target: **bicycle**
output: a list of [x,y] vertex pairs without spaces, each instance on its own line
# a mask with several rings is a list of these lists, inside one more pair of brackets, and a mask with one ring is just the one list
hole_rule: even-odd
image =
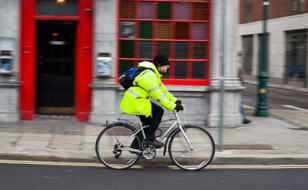
[[[97,138],[95,147],[97,156],[101,163],[103,163],[106,167],[114,169],[126,169],[131,167],[142,157],[148,160],[154,159],[156,155],[156,148],[146,143],[146,138],[144,129],[149,126],[144,126],[138,116],[140,128],[134,128],[132,122],[120,120],[114,123],[106,123],[105,127],[100,133]],[[210,164],[214,157],[215,151],[215,143],[210,133],[203,128],[197,126],[187,125],[182,125],[178,113],[173,111],[175,117],[174,122],[163,134],[161,134],[158,140],[162,142],[167,137],[164,147],[163,155],[165,155],[167,146],[168,148],[169,157],[176,166],[184,170],[188,170],[192,171],[196,170],[200,170]],[[131,148],[130,146],[135,137],[138,142],[138,149]]]

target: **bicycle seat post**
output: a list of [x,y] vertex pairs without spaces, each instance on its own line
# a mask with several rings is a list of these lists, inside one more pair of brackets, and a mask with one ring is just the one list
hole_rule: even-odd
[[139,116],[138,115],[136,116],[138,119],[140,128],[144,139],[146,139],[146,136],[144,131],[144,127],[142,122]]

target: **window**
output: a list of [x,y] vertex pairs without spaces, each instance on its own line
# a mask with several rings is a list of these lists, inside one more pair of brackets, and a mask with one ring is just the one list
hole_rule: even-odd
[[245,14],[246,12],[245,17],[245,21],[247,22],[251,22],[251,13],[252,9],[251,11],[252,7],[252,0],[246,0],[246,9]]
[[252,74],[253,56],[253,35],[247,35],[242,37],[243,49],[243,60],[242,65],[243,69],[243,74],[251,75]]
[[138,64],[138,62],[146,60],[150,62],[157,53],[162,53],[168,56],[170,61],[170,69],[168,73],[164,78],[164,83],[169,84],[196,85],[205,85],[209,84],[208,80],[209,72],[209,46],[210,42],[209,31],[210,23],[209,18],[210,0],[198,0],[194,1],[186,0],[169,1],[143,0],[119,0],[119,16],[118,21],[119,25],[118,44],[118,76],[122,74],[127,69]]
[[300,81],[304,83],[303,87],[304,86],[306,86],[306,70],[307,64],[306,66],[307,58],[307,30],[299,30],[295,31],[291,31],[287,32],[286,37],[287,38],[286,42],[287,48],[286,69],[285,82],[287,82],[291,80],[294,81]]
[[306,9],[306,0],[291,0],[290,9],[290,11],[292,15],[297,14],[305,13]]
[[43,15],[70,16],[78,16],[78,0],[65,0],[64,2],[60,3],[59,3],[55,0],[37,0],[37,5],[36,9],[37,15]]
[[304,13],[306,10],[306,0],[299,0],[299,13]]

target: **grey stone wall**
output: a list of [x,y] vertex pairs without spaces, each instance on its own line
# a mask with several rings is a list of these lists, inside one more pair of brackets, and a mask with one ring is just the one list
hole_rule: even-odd
[[0,74],[0,122],[15,122],[19,121],[18,98],[18,89],[20,85],[18,81],[19,63],[19,30],[20,4],[20,0],[9,0],[11,1],[0,0],[0,50],[10,50],[14,58],[12,66],[13,66],[13,73],[8,75],[9,74]]

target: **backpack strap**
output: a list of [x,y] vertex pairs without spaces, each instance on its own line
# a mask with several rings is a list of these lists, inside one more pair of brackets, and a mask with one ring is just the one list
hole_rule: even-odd
[[[148,68],[146,68],[142,71],[141,72],[140,74],[136,74],[138,75],[134,78],[133,82],[133,86],[137,86],[143,89],[144,91],[145,89],[141,87],[140,87],[136,81],[135,80],[147,73],[152,72],[150,71],[154,72],[155,75],[155,73],[152,69]],[[135,84],[137,85],[134,85]]]

